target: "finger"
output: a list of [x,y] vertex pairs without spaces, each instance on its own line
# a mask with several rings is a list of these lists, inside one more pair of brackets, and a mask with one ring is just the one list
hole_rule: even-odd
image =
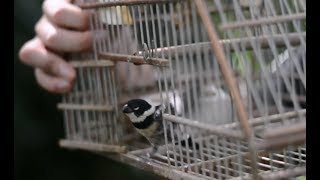
[[27,42],[21,49],[19,53],[20,58],[22,62],[33,67],[42,69],[45,72],[54,76],[62,78],[70,82],[72,82],[75,78],[75,71],[71,65],[66,62],[58,56],[47,50],[42,43],[39,38],[35,38]]
[[35,76],[38,83],[41,87],[50,92],[57,93],[65,93],[71,90],[72,88],[72,83],[60,78],[55,77],[48,74],[38,68],[36,68],[35,71]]
[[80,30],[84,30],[89,28],[89,13],[74,5],[64,0],[65,1],[57,0],[47,0],[43,2],[42,8],[44,13],[50,21],[51,21],[59,26],[70,28],[74,28]]
[[82,32],[69,30],[58,27],[51,24],[45,16],[43,16],[36,25],[35,30],[38,36],[45,45],[50,48],[57,51],[74,52],[76,52],[86,50],[90,48],[92,40],[91,33],[92,32],[88,31]]

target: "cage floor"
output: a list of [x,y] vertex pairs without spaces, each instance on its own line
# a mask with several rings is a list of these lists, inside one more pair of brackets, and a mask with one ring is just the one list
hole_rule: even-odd
[[[204,145],[198,150],[192,150],[180,147],[181,148],[176,148],[173,146],[161,147],[161,152],[151,156],[147,154],[152,150],[149,148],[132,152],[131,153],[147,162],[150,162],[185,172],[201,178],[210,179],[219,179],[246,178],[250,177],[251,171],[250,161],[248,151],[246,144],[237,144],[230,142],[224,142],[224,146]],[[300,147],[290,148],[280,151],[272,152],[258,151],[257,161],[258,173],[266,177],[275,173],[284,171],[299,167],[304,167],[306,163],[306,148],[302,146]],[[295,174],[286,173],[285,176],[290,176]]]

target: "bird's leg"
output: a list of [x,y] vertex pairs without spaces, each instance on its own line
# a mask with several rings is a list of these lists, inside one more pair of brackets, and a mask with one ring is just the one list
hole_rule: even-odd
[[154,156],[158,149],[158,146],[155,145],[151,143],[152,148],[150,153],[149,151],[147,154],[147,155],[149,158],[153,156]]
[[153,144],[152,150],[152,154],[155,154],[157,152],[158,148],[158,146],[154,145]]

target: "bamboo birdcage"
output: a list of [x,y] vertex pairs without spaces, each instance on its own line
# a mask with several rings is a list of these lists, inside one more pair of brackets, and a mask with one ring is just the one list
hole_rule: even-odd
[[[60,141],[60,145],[67,148],[88,150],[131,165],[148,170],[172,179],[246,179],[250,178],[279,179],[305,175],[306,161],[305,135],[306,129],[306,11],[305,0],[143,0],[95,1],[84,0],[76,3],[79,7],[91,12],[90,27],[94,34],[93,49],[89,52],[71,55],[69,61],[76,68],[77,77],[72,91],[64,96],[58,107],[63,112],[66,132],[65,138]],[[135,131],[128,120],[118,111],[127,100],[140,97],[168,105],[167,98],[174,98],[174,107],[179,113],[169,112],[163,115],[163,124],[166,131],[164,137],[165,143],[153,157],[147,155],[151,147]],[[132,86],[139,83],[139,79],[131,79],[122,73],[130,73],[130,69],[135,68],[141,70],[147,67],[152,69],[152,75],[158,80],[146,86]],[[194,142],[199,144],[199,149],[178,143],[185,132],[192,135]],[[121,66],[126,67],[127,71],[118,72]],[[122,83],[123,77],[127,77],[126,84]],[[177,124],[179,129],[173,129]]]

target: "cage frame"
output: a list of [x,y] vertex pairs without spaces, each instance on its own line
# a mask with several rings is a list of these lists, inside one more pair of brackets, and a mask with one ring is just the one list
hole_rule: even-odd
[[[234,123],[233,125],[222,126],[217,128],[201,126],[201,128],[207,129],[220,135],[223,134],[229,137],[235,137],[246,140],[249,144],[249,151],[254,178],[257,179],[258,177],[257,167],[256,156],[258,150],[263,149],[269,151],[276,149],[280,149],[294,142],[301,146],[305,141],[305,124],[300,124],[291,128],[285,132],[281,129],[268,132],[264,132],[263,136],[270,141],[275,137],[283,136],[283,139],[275,143],[262,142],[257,144],[253,139],[254,134],[251,127],[255,122],[258,123],[262,118],[249,119],[241,98],[239,91],[236,86],[236,80],[234,72],[228,65],[221,43],[230,43],[221,41],[216,34],[214,27],[207,13],[207,10],[202,0],[195,0],[194,2],[197,8],[197,12],[201,18],[209,37],[210,41],[203,44],[205,47],[213,49],[216,54],[218,62],[222,71],[222,75],[226,82],[231,93],[231,97],[236,107],[236,111],[239,118],[239,124]],[[200,177],[184,172],[159,165],[151,161],[147,162],[143,162],[139,157],[135,156],[131,153],[123,153],[128,151],[124,146],[118,146],[106,145],[102,146],[82,143],[72,142],[65,140],[60,140],[60,146],[73,149],[84,149],[92,151],[102,151],[99,154],[118,161],[127,163],[136,167],[151,171],[163,176],[174,179],[178,177],[181,178],[201,179],[206,177]],[[148,63],[144,61],[143,57],[132,56],[109,53],[100,53],[98,57],[105,60],[94,62],[89,60],[81,63],[77,61],[71,63],[74,67],[87,66],[85,67],[104,66],[113,66],[113,61],[123,61],[140,65],[147,64],[157,66],[168,66],[168,60],[159,58],[152,58]],[[120,5],[146,4],[164,2],[172,2],[168,0],[153,1],[151,0],[135,0],[129,1],[123,0],[118,2],[111,2],[83,4],[77,4],[84,9],[88,9],[102,7],[108,7]],[[305,168],[301,167],[282,171],[277,175],[263,175],[259,178],[267,179],[280,178],[292,173],[301,174],[305,174]],[[100,111],[111,111],[112,107],[69,106],[66,104],[59,104],[58,109],[94,109]],[[305,18],[305,14],[301,13],[295,15],[282,17],[275,19],[263,20],[267,23],[275,21],[283,21],[289,18],[298,19]],[[243,24],[226,24],[222,25],[221,29],[229,29],[241,26],[248,26],[255,25],[255,21],[243,22]],[[199,124],[195,125],[192,121],[184,120],[180,120],[169,115],[164,115],[164,119],[173,122],[185,123],[192,126],[199,126]],[[305,109],[298,112],[289,112],[284,114],[290,117],[305,115]],[[239,133],[230,133],[227,128],[234,127],[240,124],[240,129]],[[299,132],[301,136],[286,143],[291,134]],[[121,154],[105,154],[104,151],[117,152]],[[277,117],[271,115],[271,119],[276,119]],[[273,134],[278,131],[278,136]],[[293,43],[296,40],[292,38]],[[239,41],[241,39],[234,39]],[[264,37],[258,37],[263,39]]]

